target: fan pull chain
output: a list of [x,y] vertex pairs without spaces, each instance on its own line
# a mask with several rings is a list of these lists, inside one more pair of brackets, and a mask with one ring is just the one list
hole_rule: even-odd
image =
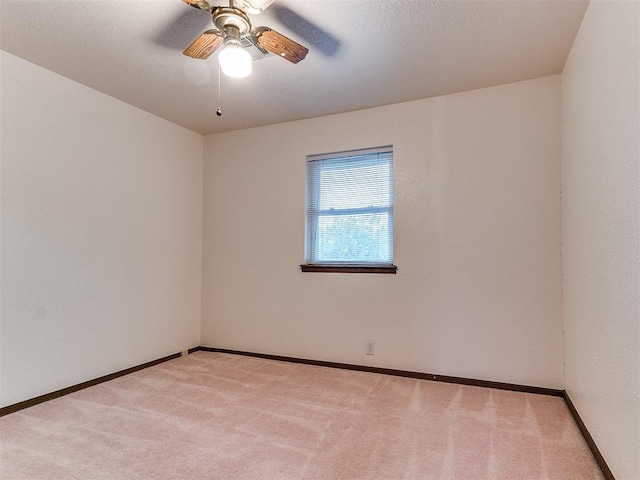
[[219,117],[222,116],[221,103],[221,68],[219,62],[218,64],[218,71],[219,69],[218,76],[218,107],[216,111],[216,115]]

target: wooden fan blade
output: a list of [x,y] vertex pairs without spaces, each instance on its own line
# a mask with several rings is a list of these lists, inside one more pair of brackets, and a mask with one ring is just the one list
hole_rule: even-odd
[[217,30],[208,30],[201,34],[183,53],[184,55],[198,59],[207,59],[217,48],[224,40]]
[[304,59],[309,51],[307,48],[279,33],[266,27],[260,27],[257,31],[256,37],[259,44],[262,48],[268,51],[284,58],[295,64]]
[[181,0],[185,3],[193,7],[210,12],[211,12],[211,7],[206,0]]

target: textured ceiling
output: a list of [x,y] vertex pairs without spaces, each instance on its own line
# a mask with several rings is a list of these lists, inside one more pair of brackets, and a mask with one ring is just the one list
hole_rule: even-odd
[[253,74],[245,79],[222,78],[222,118],[214,115],[218,104],[218,71],[216,54],[205,61],[184,57],[181,52],[203,31],[211,26],[211,15],[176,0],[1,0],[0,47],[6,51],[197,132],[207,134],[360,109],[474,89],[560,73],[587,6],[584,0],[497,0],[444,1],[410,0],[279,0],[260,15],[250,16],[254,25],[267,25],[310,48],[307,59],[296,65],[274,56],[255,61]]

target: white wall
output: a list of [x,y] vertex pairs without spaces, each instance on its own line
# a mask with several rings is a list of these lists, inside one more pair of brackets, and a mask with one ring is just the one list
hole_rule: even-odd
[[563,205],[563,273],[566,373],[566,388],[582,418],[617,479],[638,479],[640,468],[640,211],[640,2],[605,2],[591,1],[562,74]]
[[199,345],[200,319],[203,137],[6,53],[2,52],[1,241],[1,405],[7,405]]
[[[202,345],[234,349],[557,388],[563,387],[560,215],[560,76],[551,77],[362,111],[208,136],[205,140],[204,243]],[[396,188],[395,233],[396,275],[301,273],[298,265],[303,262],[305,175],[305,155],[394,144]],[[365,356],[365,342],[375,341],[375,356]]]

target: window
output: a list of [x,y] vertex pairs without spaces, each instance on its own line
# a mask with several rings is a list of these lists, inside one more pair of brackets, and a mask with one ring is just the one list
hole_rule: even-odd
[[301,266],[303,271],[330,271],[395,273],[396,268],[393,264],[393,157],[392,146],[324,155],[307,156],[307,197],[305,254],[307,263]]

